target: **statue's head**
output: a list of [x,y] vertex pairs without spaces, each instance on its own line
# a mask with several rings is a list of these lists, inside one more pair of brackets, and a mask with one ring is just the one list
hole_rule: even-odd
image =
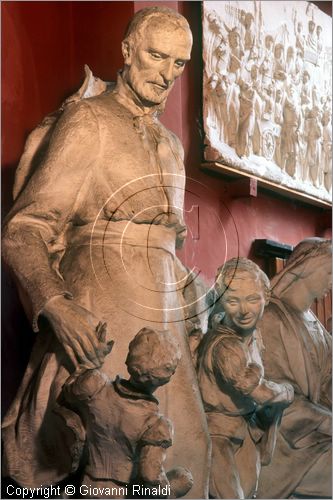
[[149,106],[160,104],[164,102],[168,96],[176,79],[182,74],[186,63],[190,58],[192,43],[192,35],[187,20],[174,10],[160,6],[156,6],[143,9],[137,12],[128,26],[122,45],[122,51],[124,59],[123,77],[143,104]]
[[238,48],[240,44],[240,34],[237,27],[233,27],[228,33],[228,38],[229,44],[231,48]]
[[311,35],[314,32],[315,28],[315,22],[313,20],[309,20],[308,25],[308,30]]
[[265,47],[269,50],[271,50],[274,43],[274,39],[273,39],[272,35],[268,34],[267,36],[266,34],[265,41]]
[[253,14],[249,12],[245,13],[244,23],[245,27],[249,28],[254,20]]
[[297,99],[297,95],[296,88],[294,84],[289,84],[286,89],[286,91],[287,95],[290,100],[295,101]]
[[216,287],[225,315],[223,320],[225,325],[230,327],[240,335],[245,336],[251,334],[254,330],[258,321],[262,317],[265,305],[268,303],[270,292],[270,283],[268,278],[264,272],[253,262],[245,258],[232,258],[217,270]]
[[289,46],[287,50],[287,59],[293,59],[295,55],[295,51],[293,46]]
[[303,71],[302,79],[303,83],[307,83],[310,79],[310,75],[308,71],[306,70]]
[[325,126],[329,124],[331,120],[332,112],[330,108],[326,109],[325,108],[322,114],[322,118],[321,121],[323,126]]
[[129,345],[129,350],[126,362],[127,368],[132,381],[148,390],[152,391],[158,387],[167,383],[175,372],[181,356],[180,349],[173,336],[169,331],[158,331],[148,328],[142,328],[136,335]]
[[208,85],[210,89],[214,90],[217,86],[219,82],[219,77],[217,73],[212,73],[212,74],[208,80]]
[[284,46],[280,43],[279,43],[275,45],[274,50],[274,56],[279,59],[281,57],[282,57],[284,50]]

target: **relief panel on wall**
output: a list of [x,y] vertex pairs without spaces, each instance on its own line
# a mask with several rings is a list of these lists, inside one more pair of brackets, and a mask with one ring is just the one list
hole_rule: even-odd
[[331,201],[332,178],[332,56],[331,18],[323,13],[313,4],[301,1],[254,1],[203,1],[204,113],[205,141],[205,161],[213,161],[262,178],[281,186],[295,190],[325,201]]

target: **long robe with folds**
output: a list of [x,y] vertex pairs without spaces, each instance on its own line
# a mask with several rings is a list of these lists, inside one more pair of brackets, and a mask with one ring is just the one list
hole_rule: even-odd
[[[274,395],[274,386],[263,378],[264,374],[261,355],[264,348],[259,330],[256,330],[246,343],[234,330],[222,324],[218,324],[204,336],[198,348],[198,361],[197,368],[198,380],[207,417],[208,426],[212,441],[212,459],[210,481],[210,498],[246,498],[250,498],[255,493],[262,461],[270,460],[273,449],[277,427],[273,420],[275,411],[268,419],[264,411],[258,411],[258,403],[263,404]],[[258,392],[258,387],[266,386],[266,391]],[[223,445],[223,453],[221,449],[221,441]]]
[[[17,200],[6,222],[3,247],[5,260],[14,272],[26,311],[36,331],[44,304],[53,296],[64,295],[94,313],[97,318],[107,322],[109,339],[115,340],[113,352],[106,360],[103,368],[110,377],[126,374],[125,362],[129,342],[142,327],[152,327],[158,330],[170,329],[177,338],[182,350],[182,359],[171,382],[157,392],[162,413],[172,420],[175,430],[174,446],[168,455],[167,467],[180,465],[192,470],[194,485],[190,493],[191,498],[204,498],[207,493],[209,442],[207,427],[185,332],[182,291],[185,282],[176,278],[175,241],[184,238],[185,228],[182,218],[185,180],[182,148],[177,138],[158,121],[157,109],[142,109],[120,76],[114,91],[73,104],[65,110],[52,134],[46,155]],[[41,326],[23,382],[3,424],[5,472],[27,488],[54,483],[67,475],[77,458],[73,446],[66,449],[65,424],[56,410],[57,398],[70,370],[64,350],[50,330]]]
[[283,298],[282,291],[292,287],[297,295],[297,287],[301,276],[299,270],[302,265],[302,257],[294,263],[289,265],[272,280],[272,298],[264,313],[260,326],[265,348],[263,359],[265,372],[269,378],[277,382],[287,381],[293,385],[295,392],[294,402],[285,410],[279,431],[272,463],[263,469],[260,477],[257,498],[286,498],[295,493],[300,497],[315,498],[331,498],[332,434],[331,381],[332,338],[311,311],[303,315],[290,306]]

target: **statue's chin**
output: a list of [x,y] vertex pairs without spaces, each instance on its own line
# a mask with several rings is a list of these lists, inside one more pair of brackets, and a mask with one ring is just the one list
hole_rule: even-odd
[[159,105],[163,103],[166,100],[168,93],[164,93],[160,95],[156,94],[155,92],[151,91],[152,92],[147,92],[143,94],[145,95],[140,96],[142,101],[145,106],[150,106]]
[[163,89],[152,83],[147,83],[143,85],[132,86],[132,88],[135,92],[141,101],[145,106],[150,106],[159,105],[165,102],[170,92],[171,88]]

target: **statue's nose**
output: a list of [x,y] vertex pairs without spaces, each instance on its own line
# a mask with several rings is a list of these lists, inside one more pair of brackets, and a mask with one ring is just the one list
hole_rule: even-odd
[[165,61],[165,63],[162,68],[160,72],[161,76],[163,77],[164,83],[169,85],[172,81],[174,77],[173,72],[173,65],[172,61]]

